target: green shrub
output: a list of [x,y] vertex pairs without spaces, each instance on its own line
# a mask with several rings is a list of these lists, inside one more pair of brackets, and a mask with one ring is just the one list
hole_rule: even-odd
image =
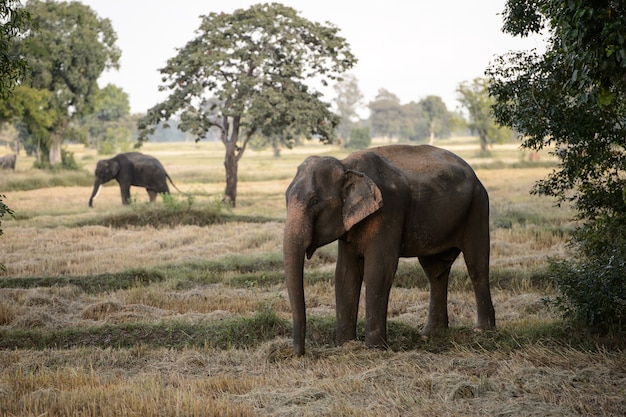
[[576,231],[573,241],[581,251],[582,257],[574,261],[554,260],[550,262],[550,268],[553,274],[559,295],[554,302],[557,308],[563,312],[565,318],[572,319],[586,325],[593,331],[602,333],[623,331],[626,326],[626,224],[623,216],[600,218],[586,224]]

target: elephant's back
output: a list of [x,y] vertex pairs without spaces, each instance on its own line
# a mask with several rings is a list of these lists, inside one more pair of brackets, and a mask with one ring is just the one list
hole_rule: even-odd
[[371,148],[365,151],[375,153],[383,157],[409,177],[412,177],[413,181],[421,183],[429,183],[442,181],[445,183],[462,183],[467,182],[474,183],[478,180],[471,166],[461,158],[455,154],[447,150],[429,145],[389,145],[379,147]]

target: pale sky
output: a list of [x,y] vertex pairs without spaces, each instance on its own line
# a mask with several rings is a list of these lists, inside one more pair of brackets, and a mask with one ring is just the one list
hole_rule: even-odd
[[[397,95],[403,104],[432,95],[441,96],[450,111],[458,108],[456,89],[461,82],[484,76],[484,71],[494,57],[512,50],[524,50],[543,47],[543,40],[538,37],[519,39],[502,33],[502,16],[505,0],[413,0],[358,1],[334,0],[282,0],[281,3],[297,10],[304,18],[321,23],[330,22],[340,28],[339,35],[346,38],[359,62],[350,72],[357,77],[366,104],[374,99],[379,89],[383,88]],[[227,0],[153,0],[149,1],[129,0],[79,0],[94,10],[99,17],[110,19],[118,37],[117,45],[122,51],[119,70],[106,73],[100,79],[101,86],[112,83],[122,88],[129,96],[132,113],[142,113],[167,97],[165,93],[157,91],[161,81],[160,70],[168,59],[176,55],[176,50],[195,37],[194,31],[201,25],[199,16],[215,12],[229,12],[265,1]],[[332,95],[325,100],[332,101]]]

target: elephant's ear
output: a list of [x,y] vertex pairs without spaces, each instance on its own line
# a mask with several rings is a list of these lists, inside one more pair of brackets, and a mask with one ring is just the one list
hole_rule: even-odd
[[112,159],[109,161],[110,171],[112,175],[112,178],[116,178],[119,173],[120,169],[120,165],[118,161],[114,159]]
[[381,192],[377,185],[367,176],[362,173],[356,171],[348,170],[346,173],[346,181],[344,187],[344,192],[342,213],[344,226],[346,231],[350,230],[353,226],[382,207],[383,201]]

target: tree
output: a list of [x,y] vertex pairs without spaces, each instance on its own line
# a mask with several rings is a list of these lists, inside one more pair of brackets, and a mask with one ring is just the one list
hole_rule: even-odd
[[368,148],[371,144],[371,139],[370,130],[368,126],[363,126],[355,125],[350,131],[349,140],[345,144],[345,148],[350,149],[364,149]]
[[436,136],[443,137],[446,133],[449,135],[451,120],[450,114],[443,100],[438,96],[428,96],[419,102],[422,108],[428,122],[429,144],[433,144]]
[[30,74],[24,81],[24,85],[37,89],[50,91],[49,107],[54,113],[54,120],[49,130],[49,135],[43,138],[42,146],[49,151],[49,164],[53,165],[61,162],[61,146],[64,139],[76,134],[73,124],[82,117],[93,111],[99,89],[96,82],[104,70],[118,67],[120,52],[115,45],[116,35],[109,20],[99,18],[91,8],[78,2],[63,2],[30,0],[24,8],[30,13],[35,30],[29,31],[18,44],[18,49],[30,66]]
[[225,148],[226,189],[224,199],[234,206],[236,202],[238,162],[244,154],[247,144],[255,134],[277,138],[289,148],[297,136],[316,137],[325,142],[331,142],[339,118],[330,111],[330,105],[321,100],[321,93],[305,84],[314,77],[324,86],[352,67],[356,61],[345,39],[337,35],[339,29],[331,24],[322,25],[303,18],[293,9],[277,3],[254,5],[247,9],[238,9],[231,13],[213,13],[203,17],[196,38],[190,41],[160,70],[164,84],[160,90],[170,90],[169,98],[148,110],[146,117],[139,122],[140,133],[138,145],[146,141],[154,126],[175,116],[180,116],[179,129],[190,132],[199,140],[205,138],[210,129],[218,129]]
[[132,131],[130,128],[130,107],[128,95],[122,88],[109,84],[98,91],[94,105],[94,112],[83,118],[82,123],[87,129],[89,134],[89,141],[90,145],[96,148],[100,154],[112,154],[119,150],[126,150],[131,147],[132,137]]
[[574,235],[573,243],[582,251],[579,259],[557,268],[557,282],[565,300],[565,309],[589,325],[598,328],[623,327],[626,322],[626,286],[623,279],[626,261],[626,76],[626,4],[622,1],[606,1],[508,0],[504,13],[504,31],[516,36],[523,36],[544,31],[548,38],[545,52],[541,54],[536,51],[517,52],[499,57],[486,72],[491,79],[490,92],[494,99],[494,115],[499,122],[523,134],[522,146],[535,151],[552,146],[561,160],[558,169],[536,184],[532,192],[555,196],[559,202],[571,201],[583,225]]
[[363,95],[358,84],[358,80],[354,75],[350,74],[335,84],[334,89],[336,94],[335,103],[337,112],[340,118],[340,122],[337,128],[337,135],[346,143],[350,140],[352,128],[359,118],[357,111],[363,99]]
[[391,138],[400,136],[404,122],[403,110],[398,97],[394,94],[384,89],[380,89],[374,100],[368,104],[370,111],[370,124],[373,136],[379,136]]
[[[28,141],[34,138],[40,139],[49,137],[49,131],[55,118],[54,114],[54,110],[49,108],[49,101],[50,93],[46,90],[41,90],[22,85],[18,85],[6,99],[0,102],[0,123],[13,123],[18,132],[18,140],[26,147],[27,152],[33,149],[37,149],[36,143],[33,144]],[[17,142],[15,148],[19,149]]]
[[492,107],[494,100],[489,94],[488,88],[489,84],[489,80],[485,78],[476,78],[471,83],[463,82],[457,87],[458,96],[458,100],[467,110],[469,114],[469,122],[468,127],[479,135],[481,153],[486,154],[488,145],[492,143],[501,143],[512,136],[512,131],[497,124],[493,114]]

